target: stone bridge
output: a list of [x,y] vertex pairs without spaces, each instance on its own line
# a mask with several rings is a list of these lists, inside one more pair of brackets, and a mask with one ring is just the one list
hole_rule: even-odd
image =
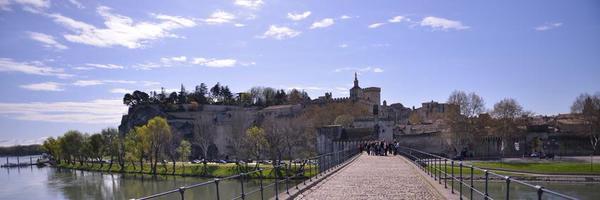
[[284,192],[278,198],[285,199],[338,199],[342,200],[359,199],[458,199],[458,196],[451,193],[438,184],[434,184],[435,181],[420,170],[412,162],[401,156],[371,156],[363,153],[347,163],[333,170],[310,184],[302,185],[298,189],[290,190],[289,195]]

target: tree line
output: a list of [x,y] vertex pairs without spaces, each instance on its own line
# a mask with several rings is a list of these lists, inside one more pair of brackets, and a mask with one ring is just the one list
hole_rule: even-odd
[[37,144],[33,144],[31,145],[21,145],[6,147],[0,147],[0,156],[19,156],[38,155],[44,153],[44,150],[41,145]]
[[[482,97],[475,93],[468,93],[458,90],[451,93],[446,103],[458,105],[458,110],[447,112],[445,117],[451,130],[449,135],[445,136],[451,141],[450,146],[457,154],[469,145],[479,141],[483,137],[491,135],[495,136],[499,136],[504,139],[514,136],[518,136],[527,132],[526,128],[529,123],[530,118],[534,115],[532,111],[527,111],[519,104],[517,100],[510,98],[505,98],[494,104],[492,109],[488,110],[485,106],[485,102]],[[593,95],[585,93],[576,98],[571,107],[571,111],[574,116],[584,120],[584,125],[587,129],[583,134],[589,137],[591,146],[593,150],[592,154],[596,153],[600,139],[600,92]]]
[[268,87],[252,87],[249,91],[233,94],[228,86],[217,83],[209,89],[206,84],[202,83],[189,92],[182,84],[179,92],[175,92],[167,93],[163,87],[160,92],[153,91],[149,94],[138,90],[124,95],[122,103],[130,107],[138,105],[148,105],[152,104],[157,105],[196,104],[229,105],[256,106],[264,107],[275,105],[292,104],[296,104],[312,100],[305,91],[301,91],[297,89],[292,89],[286,92],[285,90]]

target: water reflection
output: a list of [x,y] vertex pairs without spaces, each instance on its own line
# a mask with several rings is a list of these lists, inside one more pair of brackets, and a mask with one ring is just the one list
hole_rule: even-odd
[[[177,188],[181,186],[208,181],[213,179],[193,177],[174,177],[170,176],[154,177],[148,175],[132,174],[117,174],[53,168],[49,167],[38,168],[37,166],[5,169],[0,171],[0,199],[118,199],[127,199],[145,196]],[[241,187],[239,180],[227,180],[219,182],[220,195],[221,199],[230,199],[240,195]],[[197,199],[216,199],[215,184],[205,186],[192,189],[186,191],[186,198]],[[243,189],[247,192],[259,188],[260,180],[250,180],[245,182]],[[264,197],[269,198],[274,196],[274,188],[265,189]],[[246,199],[260,199],[260,192],[256,192]],[[179,194],[174,194],[162,199],[179,198]],[[273,180],[265,180],[264,185],[270,184]],[[280,184],[281,192],[286,185]]]

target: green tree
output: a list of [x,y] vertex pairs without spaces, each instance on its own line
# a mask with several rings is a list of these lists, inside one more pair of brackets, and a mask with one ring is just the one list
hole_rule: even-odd
[[185,164],[188,160],[191,153],[191,143],[186,140],[182,140],[180,143],[179,147],[176,150],[179,156],[179,159],[182,163],[183,161],[183,169],[182,173],[186,172],[185,171]]
[[221,91],[221,87],[219,82],[218,82],[210,89],[211,95],[211,101],[214,103],[218,103],[222,101]]
[[244,146],[246,146],[247,151],[249,155],[256,159],[257,163],[257,169],[258,167],[258,161],[259,161],[264,150],[267,144],[267,143],[264,130],[261,128],[256,126],[252,126],[246,130],[246,132],[243,138],[244,144]]
[[181,88],[179,93],[178,96],[177,103],[180,104],[184,104],[188,103],[188,99],[187,97],[188,95],[186,90],[184,86],[182,85],[184,84],[181,84]]
[[43,143],[43,147],[52,157],[57,163],[60,163],[61,153],[60,143],[59,142],[60,140],[55,139],[52,137],[48,137]]
[[152,172],[155,176],[157,173],[157,167],[158,161],[162,161],[166,153],[167,147],[171,141],[172,138],[171,129],[166,120],[167,119],[157,116],[148,121],[148,122],[145,126],[148,136],[150,140],[150,147],[151,155],[150,153],[151,167]]
[[107,145],[102,134],[98,133],[94,134],[92,134],[87,141],[89,144],[89,148],[91,155],[88,156],[91,157],[100,162],[100,168],[102,168],[104,161],[103,163],[103,158],[105,154],[105,150]]
[[136,148],[137,155],[135,156],[139,159],[140,171],[141,172],[143,172],[144,168],[144,158],[147,157],[152,163],[152,157],[148,155],[150,155],[152,148],[151,139],[149,131],[147,127],[148,126],[142,125],[144,126],[135,127],[135,131],[134,132],[130,138],[133,142],[134,143],[134,147],[132,148]]
[[61,148],[61,151],[64,152],[65,158],[67,162],[67,163],[74,164],[76,159],[79,159],[82,164],[81,156],[81,152],[83,145],[83,136],[81,132],[74,130],[70,130],[64,134],[59,143]]
[[112,169],[115,158],[116,156],[119,160],[120,154],[125,150],[121,149],[122,144],[121,146],[122,141],[118,132],[115,128],[106,128],[101,131],[101,134],[104,141],[104,153],[110,157],[109,164],[109,170]]

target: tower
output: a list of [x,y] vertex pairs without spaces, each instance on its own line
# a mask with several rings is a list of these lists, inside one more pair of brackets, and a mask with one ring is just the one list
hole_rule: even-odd
[[357,78],[357,73],[355,72],[354,86],[350,89],[350,99],[354,101],[356,101],[360,98],[362,91],[362,90],[359,86],[359,82]]

